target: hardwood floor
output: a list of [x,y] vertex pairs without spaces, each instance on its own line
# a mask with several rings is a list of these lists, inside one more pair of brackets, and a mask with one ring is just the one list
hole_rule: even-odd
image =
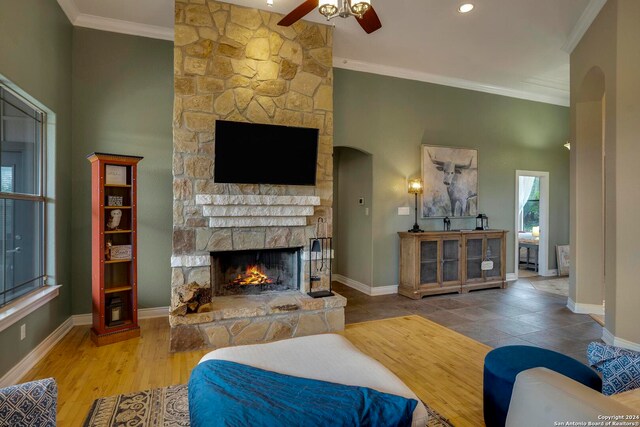
[[[95,347],[89,338],[89,326],[76,327],[54,347],[52,351],[27,374],[23,381],[52,377],[56,379],[59,391],[58,408],[58,426],[80,426],[96,398],[153,388],[186,383],[192,369],[207,350],[169,354],[169,326],[166,318],[141,320],[142,337],[102,347]],[[383,363],[413,389],[418,396],[458,426],[482,426],[482,364],[489,347],[418,316],[397,318],[347,325],[344,335],[362,351]]]
[[416,315],[347,325],[344,334],[348,339],[362,351],[382,363],[400,378],[424,401],[458,427],[467,426],[479,427],[483,425],[482,393],[483,367],[484,358],[491,348],[463,335]]
[[142,337],[102,347],[95,347],[90,339],[89,326],[76,327],[56,345],[52,351],[27,374],[23,381],[28,381],[41,378],[54,377],[58,385],[58,426],[81,426],[94,400],[101,397],[153,388],[186,383],[192,369],[207,350],[173,354],[169,354],[169,324],[166,318],[141,320]]

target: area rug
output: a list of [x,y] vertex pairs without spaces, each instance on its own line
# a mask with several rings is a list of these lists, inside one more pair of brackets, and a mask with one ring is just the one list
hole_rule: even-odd
[[[118,426],[135,427],[182,427],[189,426],[188,393],[187,385],[173,386],[120,395],[98,399],[94,402],[84,423],[84,427],[114,427]],[[430,416],[426,427],[453,427],[448,420],[443,417],[424,403]]]
[[562,277],[560,278],[544,280],[531,280],[530,282],[534,288],[541,291],[548,292],[558,295],[564,296],[568,296],[569,281],[568,277]]

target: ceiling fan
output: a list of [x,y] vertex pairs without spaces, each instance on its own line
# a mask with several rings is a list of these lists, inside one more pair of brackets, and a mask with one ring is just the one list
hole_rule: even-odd
[[306,0],[277,23],[281,26],[290,26],[302,18],[316,8],[323,15],[329,20],[337,17],[346,18],[352,16],[356,18],[358,22],[365,32],[369,34],[381,28],[382,24],[371,4],[371,0]]

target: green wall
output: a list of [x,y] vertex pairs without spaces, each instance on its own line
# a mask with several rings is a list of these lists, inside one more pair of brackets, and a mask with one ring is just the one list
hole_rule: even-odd
[[[0,378],[70,316],[71,287],[70,274],[71,259],[68,255],[71,247],[70,223],[71,207],[69,203],[70,198],[71,108],[71,52],[72,26],[56,2],[47,0],[0,0],[0,74],[54,113],[56,121],[55,146],[50,148],[53,157],[55,181],[55,195],[51,192],[47,195],[52,199],[48,213],[55,220],[55,242],[49,241],[49,255],[53,254],[53,266],[47,269],[47,273],[53,275],[51,281],[62,285],[60,296],[25,318],[0,333]],[[27,336],[22,342],[19,338],[20,324],[26,324]]]
[[[549,268],[555,268],[555,244],[569,244],[569,153],[563,146],[569,134],[569,108],[420,82],[339,69],[334,69],[334,145],[353,147],[373,154],[372,238],[373,242],[373,286],[398,285],[398,231],[408,230],[413,225],[413,217],[397,215],[397,207],[414,205],[406,190],[406,178],[420,175],[420,144],[477,148],[479,155],[479,210],[489,216],[490,227],[509,230],[507,251],[507,272],[513,272],[514,246],[515,170],[550,171],[550,239]],[[442,230],[442,219],[419,220],[424,230]],[[475,226],[474,220],[460,219],[452,221],[452,229]]]
[[170,271],[172,212],[172,186],[171,165],[172,143],[173,69],[173,42],[80,28],[73,29],[73,151],[71,161],[72,177],[72,230],[74,237],[71,253],[74,260],[73,281],[73,314],[91,312],[91,210],[90,165],[85,156],[93,151],[144,156],[138,167],[138,303],[141,308],[168,306],[170,298]]

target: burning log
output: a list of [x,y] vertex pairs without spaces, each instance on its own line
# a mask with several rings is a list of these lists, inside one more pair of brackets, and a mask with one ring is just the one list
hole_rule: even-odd
[[255,285],[271,284],[275,282],[266,275],[256,266],[248,266],[246,271],[244,275],[238,274],[236,278],[230,283],[233,285],[247,286],[248,285],[257,286]]

